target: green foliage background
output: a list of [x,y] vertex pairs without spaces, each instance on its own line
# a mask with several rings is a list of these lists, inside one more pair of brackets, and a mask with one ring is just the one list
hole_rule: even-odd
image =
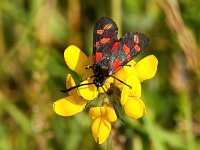
[[[196,150],[200,149],[200,59],[199,55],[200,33],[200,1],[178,0],[111,0],[109,1],[103,0],[6,0],[1,0],[0,3],[0,150],[48,150],[79,150],[107,149],[146,150],[166,150],[170,149],[185,150]],[[108,16],[114,19],[119,27],[120,36],[128,32],[135,31],[139,31],[148,35],[151,41],[148,50],[135,59],[138,60],[150,54],[154,55],[158,58],[159,62],[158,70],[156,76],[151,80],[142,83],[142,97],[147,107],[147,114],[142,119],[136,120],[128,119],[125,124],[119,121],[114,124],[112,134],[108,141],[104,145],[99,145],[95,143],[91,133],[91,121],[85,111],[74,116],[66,118],[56,115],[52,110],[52,105],[54,101],[65,96],[59,90],[65,87],[65,78],[67,74],[72,72],[67,67],[64,61],[63,56],[64,49],[71,44],[79,46],[88,56],[92,54],[92,31],[96,20],[103,16]]]

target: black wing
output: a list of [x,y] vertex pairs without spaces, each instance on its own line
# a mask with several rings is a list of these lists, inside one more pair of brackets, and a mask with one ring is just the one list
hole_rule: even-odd
[[109,61],[107,58],[110,57],[111,53],[111,49],[113,44],[119,39],[117,39],[118,29],[116,24],[112,19],[105,17],[98,19],[95,26],[94,25],[93,38],[93,63],[98,62],[100,62],[105,65],[108,65]]
[[118,29],[116,24],[112,19],[105,17],[98,19],[94,28],[93,35],[93,64],[97,62],[99,62],[100,63],[102,67],[104,67],[108,68],[109,75],[111,75],[117,72],[118,71],[125,65],[140,53],[147,48],[149,41],[149,40],[144,34],[137,32],[132,32],[127,34],[118,40],[117,36],[118,32]]
[[109,75],[111,75],[117,72],[118,71],[125,65],[134,58],[140,53],[147,48],[149,41],[149,40],[144,34],[137,32],[132,32],[127,34],[114,43],[112,48],[112,53],[110,56],[109,66],[110,70],[109,71]]

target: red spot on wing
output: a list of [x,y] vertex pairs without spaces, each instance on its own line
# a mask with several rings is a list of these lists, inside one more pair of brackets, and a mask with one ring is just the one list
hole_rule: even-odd
[[119,42],[115,42],[112,47],[112,50],[118,49],[116,48],[119,46]]
[[102,57],[102,53],[101,52],[97,52],[95,55],[95,60],[96,62],[100,61]]
[[114,67],[115,72],[119,71],[122,67],[122,65],[121,67],[122,61],[118,59],[114,60],[114,61],[112,65],[113,69]]
[[100,43],[98,41],[97,43],[96,41],[95,46],[98,47]]
[[101,30],[97,30],[97,34],[103,34],[104,32],[104,30],[100,29]]
[[100,43],[105,44],[109,42],[110,40],[110,38],[102,38],[100,41]]
[[137,35],[134,35],[134,42],[138,44],[139,43],[139,39]]
[[104,29],[109,29],[114,25],[110,24],[106,24],[104,27]]
[[130,48],[125,44],[124,44],[122,49],[123,49],[126,55],[130,53]]
[[129,53],[126,58],[128,59],[126,60],[130,60],[131,58],[131,57],[130,53]]
[[140,46],[136,44],[136,46],[135,44],[133,48],[137,51],[140,51],[141,50]]

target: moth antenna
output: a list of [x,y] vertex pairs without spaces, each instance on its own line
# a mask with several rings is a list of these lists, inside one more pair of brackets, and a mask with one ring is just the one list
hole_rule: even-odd
[[111,75],[111,77],[117,80],[127,86],[132,89],[132,87],[121,80]]
[[81,84],[71,87],[67,89],[61,90],[60,91],[64,93],[67,93],[74,89],[84,85],[90,85],[95,83],[88,83],[86,84]]

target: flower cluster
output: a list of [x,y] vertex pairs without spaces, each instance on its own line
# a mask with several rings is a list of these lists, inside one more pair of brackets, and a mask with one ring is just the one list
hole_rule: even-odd
[[[104,92],[101,88],[97,88],[94,84],[86,85],[81,86],[76,89],[70,91],[68,96],[64,98],[58,100],[53,104],[53,108],[56,113],[62,116],[71,116],[83,111],[87,103],[97,98],[99,94],[102,94],[109,89],[111,83],[115,85],[121,92],[120,103],[126,115],[131,118],[136,119],[140,118],[146,113],[146,109],[144,104],[140,97],[141,97],[141,82],[154,77],[157,70],[158,61],[154,55],[150,55],[137,62],[131,61],[114,75],[117,78],[123,81],[126,85],[111,77],[106,80],[104,86],[103,84]],[[111,123],[117,121],[117,116],[115,111],[112,105],[108,99],[104,97],[104,99],[100,106],[91,107],[89,111],[89,115],[93,121],[92,128],[92,133],[94,137],[95,141],[101,144],[105,142],[111,131]],[[80,49],[73,45],[71,45],[65,50],[64,55],[65,61],[68,67],[80,75],[85,79],[93,75],[92,69],[87,69],[86,71],[86,66],[91,65],[92,61],[91,57],[88,58]],[[66,78],[66,88],[72,87],[76,85],[75,82],[69,73]],[[85,84],[93,82],[92,78],[81,82],[80,84]],[[132,88],[128,87],[129,84]]]

